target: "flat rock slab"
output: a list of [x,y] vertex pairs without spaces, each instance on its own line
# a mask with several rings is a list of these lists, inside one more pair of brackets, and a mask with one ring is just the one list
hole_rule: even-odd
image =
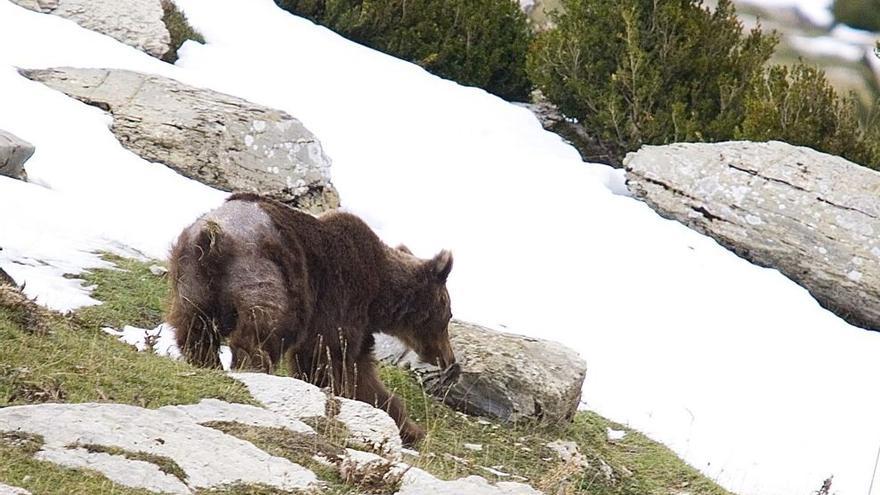
[[412,369],[430,392],[454,407],[470,414],[497,418],[507,422],[528,418],[549,421],[568,420],[573,416],[580,402],[581,391],[586,374],[586,363],[576,352],[554,342],[499,332],[469,323],[454,320],[450,323],[449,332],[454,352],[461,369],[459,377],[452,383],[446,381],[438,368],[422,362],[397,339],[384,335],[377,336],[375,352],[376,358],[398,366]]
[[730,142],[714,144],[677,144],[665,146],[647,146],[626,157],[627,184],[634,196],[643,200],[662,216],[676,220],[714,239],[747,260],[764,267],[775,268],[808,290],[821,305],[853,324],[874,330],[880,329],[880,173],[855,164],[842,158],[779,142],[762,143]]
[[219,189],[229,191],[246,191],[269,195],[286,203],[315,213],[340,206],[338,195],[330,180],[330,162],[317,138],[298,120],[286,113],[213,91],[189,86],[165,77],[115,69],[56,68],[45,70],[21,70],[23,75],[86,103],[107,110],[113,117],[112,131],[123,146],[145,159],[163,164],[190,178]]
[[[397,425],[387,413],[366,403],[339,397],[328,397],[324,391],[313,385],[293,378],[259,373],[230,372],[231,377],[243,383],[255,399],[261,403],[271,412],[295,420],[311,418],[325,418],[338,420],[345,425],[350,435],[348,440],[369,450],[394,458],[401,458],[402,443]],[[335,402],[335,407],[328,407],[331,400]]]
[[37,12],[46,13],[69,19],[83,27],[111,37],[123,43],[143,51],[157,58],[162,58],[170,48],[171,37],[163,21],[164,12],[160,0],[121,0],[105,1],[83,0],[10,0],[14,3]]
[[11,177],[17,179],[26,180],[27,176],[24,167],[25,162],[32,157],[35,151],[35,147],[28,142],[10,133],[0,130],[0,175]]
[[395,495],[423,495],[427,494],[436,495],[542,495],[542,493],[527,485],[515,482],[500,482],[493,484],[489,483],[486,479],[478,476],[470,476],[454,480],[440,480],[420,470],[415,469],[407,472],[402,479],[401,488]]
[[341,463],[341,475],[356,485],[371,480],[375,483],[375,478],[380,475],[387,484],[399,484],[400,488],[394,495],[543,495],[542,493],[525,484],[514,482],[500,482],[493,484],[482,477],[475,475],[453,480],[442,480],[421,469],[400,462],[390,461],[377,455],[348,449],[344,459]]
[[[9,407],[0,409],[0,431],[22,432],[42,437],[44,443],[36,458],[75,468],[96,470],[116,483],[160,492],[186,494],[199,489],[207,489],[235,483],[266,485],[284,490],[304,489],[315,485],[316,477],[312,472],[285,459],[269,455],[251,444],[202,425],[197,422],[236,420],[249,412],[258,417],[266,412],[255,407],[214,401],[205,405],[175,406],[153,410],[121,404],[47,404]],[[107,452],[95,446],[159,456],[175,462],[185,475],[182,479],[173,474],[163,472],[157,464]]]
[[23,489],[0,483],[0,495],[31,495],[31,492]]

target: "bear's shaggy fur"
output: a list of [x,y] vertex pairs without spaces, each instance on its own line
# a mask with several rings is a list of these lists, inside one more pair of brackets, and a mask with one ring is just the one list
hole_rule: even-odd
[[204,366],[219,367],[218,349],[222,338],[227,338],[233,354],[233,367],[273,371],[285,353],[292,376],[329,388],[336,394],[364,401],[387,410],[398,423],[404,442],[410,444],[422,438],[424,432],[407,418],[403,404],[385,389],[378,377],[373,356],[374,333],[381,332],[398,337],[425,360],[446,368],[455,364],[447,329],[451,316],[449,296],[445,284],[452,266],[452,255],[445,250],[429,261],[416,258],[405,248],[389,248],[359,217],[334,211],[317,218],[255,194],[235,194],[220,208],[206,214],[182,232],[169,259],[172,298],[167,321],[177,329],[177,342],[187,361]]

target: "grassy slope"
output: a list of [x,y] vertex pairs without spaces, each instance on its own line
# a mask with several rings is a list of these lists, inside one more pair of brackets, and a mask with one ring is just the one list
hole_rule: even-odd
[[[95,297],[106,304],[84,309],[66,317],[0,300],[0,407],[44,401],[63,402],[112,401],[154,407],[175,403],[192,403],[208,396],[236,402],[253,402],[244,388],[220,373],[201,369],[147,353],[139,353],[99,330],[104,326],[118,327],[129,324],[151,328],[160,322],[167,293],[167,280],[150,274],[148,264],[112,257],[121,270],[99,270],[87,276],[87,282],[96,286]],[[475,474],[497,480],[525,479],[549,494],[636,494],[643,495],[679,493],[722,495],[728,493],[683,463],[667,449],[636,432],[629,432],[620,442],[607,440],[607,428],[626,429],[589,412],[579,413],[572,424],[551,426],[530,424],[502,425],[458,413],[428,397],[407,372],[387,367],[382,369],[383,378],[406,402],[412,416],[429,430],[428,437],[419,448],[421,455],[406,460],[443,478]],[[34,444],[0,435],[0,480],[39,493],[144,493],[115,485],[97,473],[74,471],[31,459]],[[258,444],[267,451],[306,463],[302,450],[292,449],[283,436],[227,426],[218,427]],[[545,444],[559,439],[576,441],[590,465],[587,469],[559,461]],[[328,482],[328,493],[350,493],[354,488],[345,486],[333,472],[317,473]],[[278,493],[270,489],[232,487],[212,493]],[[485,470],[486,466],[512,475],[500,478]],[[482,445],[480,452],[466,448],[465,443]]]

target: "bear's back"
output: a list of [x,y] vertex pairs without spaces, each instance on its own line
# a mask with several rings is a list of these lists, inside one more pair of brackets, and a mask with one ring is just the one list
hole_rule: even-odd
[[219,207],[205,214],[190,228],[199,231],[205,228],[211,228],[211,223],[219,228],[223,235],[236,242],[241,243],[251,244],[260,239],[278,236],[274,223],[268,214],[255,202],[236,200],[229,200]]

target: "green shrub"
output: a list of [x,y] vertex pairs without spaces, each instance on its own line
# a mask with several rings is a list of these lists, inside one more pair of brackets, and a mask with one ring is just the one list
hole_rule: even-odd
[[203,44],[205,41],[201,34],[189,25],[186,17],[176,6],[172,0],[162,0],[161,5],[163,9],[163,22],[169,32],[171,39],[170,47],[167,53],[163,57],[163,61],[174,64],[178,58],[178,50],[186,40],[192,40]]
[[731,138],[742,118],[744,101],[750,85],[770,57],[777,42],[775,36],[762,34],[758,28],[745,35],[730,0],[720,0],[714,12],[704,8],[700,0],[674,0],[659,2],[652,0],[562,0],[562,10],[553,16],[557,28],[538,34],[528,55],[528,72],[536,87],[568,117],[577,119],[594,136],[599,148],[610,152],[609,162],[618,164],[625,153],[645,144],[664,144],[679,141],[717,141]]
[[433,74],[471,86],[477,86],[508,100],[526,100],[531,87],[525,72],[525,59],[531,35],[527,19],[515,0],[275,0],[280,7],[324,25],[352,40],[400,58],[419,64]]
[[833,7],[833,13],[837,21],[848,25],[855,28],[873,31],[880,31],[880,1],[876,0],[835,0]]
[[801,63],[791,68],[784,66],[775,66],[766,71],[756,82],[746,98],[746,111],[738,138],[757,141],[780,140],[791,144],[808,146],[821,151],[842,156],[854,162],[874,168],[880,168],[880,132],[876,120],[876,109],[866,122],[860,122],[857,102],[853,94],[846,98],[840,98],[819,69]]

